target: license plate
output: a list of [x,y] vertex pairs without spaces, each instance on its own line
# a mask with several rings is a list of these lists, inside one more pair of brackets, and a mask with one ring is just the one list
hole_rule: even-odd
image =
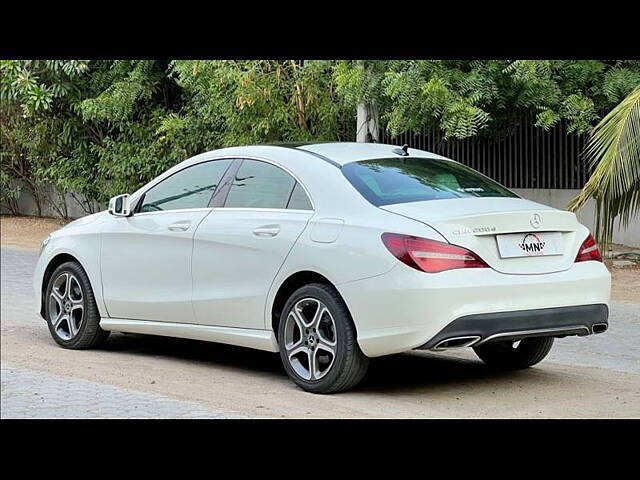
[[501,258],[560,255],[563,253],[562,244],[562,234],[559,232],[539,232],[533,233],[528,233],[506,234],[496,236],[497,240],[498,248]]

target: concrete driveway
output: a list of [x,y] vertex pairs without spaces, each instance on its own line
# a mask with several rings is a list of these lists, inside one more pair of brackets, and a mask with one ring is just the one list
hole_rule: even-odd
[[288,379],[276,354],[211,343],[149,336],[113,334],[104,349],[74,352],[59,348],[50,337],[45,323],[34,311],[31,277],[37,257],[36,251],[2,247],[1,252],[1,340],[2,418],[236,418],[240,417],[351,418],[585,418],[640,417],[640,304],[616,302],[611,305],[610,330],[603,335],[557,340],[550,356],[537,366],[524,371],[496,373],[483,365],[470,350],[457,353],[412,352],[373,360],[362,384],[351,392],[326,396],[309,394],[298,389]]

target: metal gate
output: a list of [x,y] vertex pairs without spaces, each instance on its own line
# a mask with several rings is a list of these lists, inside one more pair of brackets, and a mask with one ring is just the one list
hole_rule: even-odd
[[381,133],[381,142],[401,145],[405,143],[412,147],[429,151],[456,160],[477,170],[510,188],[565,189],[581,189],[589,176],[589,170],[582,154],[588,134],[567,133],[567,121],[561,120],[549,132],[534,126],[534,118],[525,116],[517,119],[497,122],[489,132],[473,138],[444,140],[442,131],[438,129],[424,129],[420,132],[409,132],[394,137],[385,132]]

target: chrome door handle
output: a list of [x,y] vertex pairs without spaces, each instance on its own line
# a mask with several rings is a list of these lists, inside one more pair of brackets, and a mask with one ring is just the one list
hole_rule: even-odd
[[259,227],[253,230],[253,235],[261,237],[273,237],[277,235],[280,231],[279,225],[266,225],[268,226]]
[[190,222],[179,222],[169,225],[168,229],[175,232],[184,231],[188,230],[191,224]]

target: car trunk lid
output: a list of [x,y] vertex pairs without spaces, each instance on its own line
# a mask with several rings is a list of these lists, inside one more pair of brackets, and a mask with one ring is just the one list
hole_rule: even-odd
[[[510,274],[538,274],[562,271],[570,268],[574,261],[577,251],[576,236],[582,227],[573,213],[554,209],[550,207],[519,198],[488,198],[465,198],[433,200],[381,206],[380,208],[424,223],[435,229],[452,244],[461,246],[475,252],[491,267],[497,271]],[[536,244],[544,240],[549,245],[554,242],[557,249],[554,255],[541,255],[546,250],[526,253],[532,242]],[[522,254],[531,256],[509,256],[504,247],[505,243],[511,243],[510,255],[522,249]],[[497,236],[515,234],[508,237],[502,237],[502,255],[499,249]],[[544,234],[558,232],[549,236]]]

